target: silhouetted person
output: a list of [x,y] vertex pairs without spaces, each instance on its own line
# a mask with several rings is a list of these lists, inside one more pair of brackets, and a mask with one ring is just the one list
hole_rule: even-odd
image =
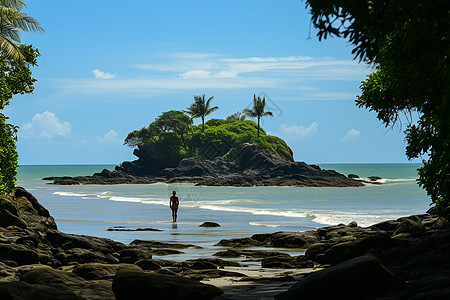
[[176,191],[173,191],[172,194],[173,194],[170,198],[170,202],[169,204],[172,211],[172,214],[173,222],[176,222],[177,220],[177,209],[178,211],[179,201],[178,196],[176,196]]

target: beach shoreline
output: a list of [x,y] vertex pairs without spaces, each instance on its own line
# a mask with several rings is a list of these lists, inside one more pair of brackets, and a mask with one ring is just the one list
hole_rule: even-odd
[[[18,188],[12,197],[1,197],[3,217],[1,227],[0,260],[1,276],[0,291],[13,295],[11,299],[20,299],[26,291],[32,293],[43,292],[55,295],[74,295],[75,299],[105,299],[113,297],[123,299],[119,295],[145,292],[149,285],[156,287],[165,297],[174,287],[161,286],[161,276],[189,289],[208,294],[208,299],[292,299],[292,295],[309,293],[322,294],[331,291],[311,290],[311,285],[326,284],[328,276],[338,276],[341,287],[334,284],[332,290],[335,295],[361,295],[373,298],[396,295],[449,293],[446,287],[437,289],[428,283],[438,275],[441,282],[447,282],[449,267],[441,255],[450,244],[448,223],[434,215],[434,210],[426,213],[383,222],[369,227],[359,227],[355,222],[305,231],[279,232],[255,235],[244,238],[221,240],[218,245],[228,248],[215,254],[213,258],[200,258],[181,261],[175,261],[152,258],[152,252],[175,250],[196,246],[152,241],[134,241],[128,245],[108,239],[95,237],[62,233],[57,229],[55,221],[35,197],[22,188]],[[271,250],[275,248],[306,249],[305,253],[295,256]],[[374,290],[367,281],[396,282]],[[270,247],[270,251],[254,250],[250,247]],[[358,281],[367,287],[363,292],[358,286]],[[346,276],[353,276],[351,280],[345,283]],[[129,287],[130,281],[137,286]],[[18,285],[22,294],[18,296]],[[137,282],[146,282],[142,286]],[[352,274],[359,274],[356,279]],[[346,284],[353,287],[349,290]]]

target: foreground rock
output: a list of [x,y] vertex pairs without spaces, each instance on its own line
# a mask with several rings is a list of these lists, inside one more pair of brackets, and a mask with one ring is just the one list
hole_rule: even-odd
[[315,165],[308,165],[303,162],[294,162],[291,157],[286,157],[260,149],[254,144],[245,143],[241,146],[238,152],[238,159],[231,161],[227,161],[220,156],[210,160],[194,157],[182,159],[176,167],[166,168],[156,165],[154,161],[147,161],[148,154],[145,146],[140,146],[135,153],[140,158],[132,162],[124,162],[113,171],[104,170],[91,176],[67,177],[48,177],[43,180],[51,180],[55,184],[67,185],[80,184],[148,184],[158,182],[190,182],[198,185],[217,186],[322,186],[343,187],[350,186],[354,187],[363,185],[362,181],[351,178],[332,170],[324,170]]
[[246,253],[246,247],[276,247],[304,249],[305,255],[293,256],[268,252],[261,261],[262,267],[281,268],[285,269],[318,266],[324,267],[331,266],[322,271],[311,274],[297,283],[287,292],[279,296],[279,299],[317,298],[322,299],[372,299],[388,297],[403,299],[445,299],[450,295],[450,264],[448,258],[448,249],[450,249],[450,227],[446,221],[435,216],[433,208],[428,213],[400,218],[396,220],[382,222],[366,228],[360,227],[354,222],[347,225],[338,225],[305,232],[278,232],[270,234],[258,234],[248,238],[225,240],[219,241],[218,246],[232,247],[215,254],[222,257],[237,257]]
[[117,274],[113,282],[112,287],[117,300],[140,299],[153,299],[157,300],[174,299],[172,300],[193,299],[206,300],[211,299],[222,294],[221,290],[214,286],[201,283],[196,280],[173,275],[157,274],[140,272],[120,271]]
[[[149,294],[166,299],[211,299],[221,294],[220,289],[198,282],[223,277],[239,278],[246,282],[256,280],[240,272],[240,264],[228,258],[244,256],[252,260],[261,261],[262,268],[279,268],[283,270],[297,268],[326,267],[323,271],[312,273],[301,279],[288,290],[292,282],[286,285],[278,299],[319,298],[358,299],[448,299],[450,295],[450,261],[448,257],[450,246],[450,228],[446,221],[435,216],[434,211],[384,222],[365,228],[359,227],[355,222],[303,232],[281,232],[253,235],[252,237],[220,241],[218,245],[231,248],[215,254],[228,259],[204,258],[179,262],[152,258],[155,253],[164,253],[197,246],[189,244],[175,244],[150,241],[136,240],[127,245],[103,238],[68,234],[58,231],[54,220],[32,195],[22,188],[17,188],[14,194],[0,197],[0,215],[5,217],[1,219],[0,234],[0,299],[139,299]],[[255,247],[304,248],[304,255],[292,256],[283,252],[245,249]],[[264,279],[266,283],[279,280],[294,280],[293,275],[278,278]],[[227,299],[225,295],[218,299]]]
[[[127,281],[127,288],[121,285],[124,279],[115,275],[121,272],[125,274],[139,274],[140,279],[131,284],[135,289],[126,292],[130,295],[134,292],[149,295],[154,289],[167,294],[163,284],[159,284],[155,281],[151,287],[149,278],[163,278],[162,271],[176,274],[196,270],[195,262],[179,263],[152,259],[153,251],[162,254],[169,250],[173,254],[182,252],[173,249],[195,247],[194,245],[174,244],[137,240],[127,245],[108,239],[88,236],[68,234],[59,231],[54,220],[49,213],[32,195],[22,188],[17,188],[14,193],[8,196],[0,196],[0,273],[0,299],[32,299],[136,299],[140,298],[124,298],[122,292],[131,286]],[[210,299],[222,292],[218,288],[202,284],[192,278],[197,277],[201,279],[210,277],[229,276],[219,272],[203,276],[197,275],[186,276],[191,278],[170,278],[170,291],[183,291],[176,294],[180,297],[190,295],[198,299]],[[220,264],[210,263],[209,267],[216,270]],[[117,295],[112,291],[113,279],[117,288]],[[146,284],[138,288],[143,279]],[[202,268],[208,268],[204,263]],[[182,299],[175,296],[172,299]]]
[[381,297],[393,292],[397,292],[404,289],[405,283],[391,272],[385,268],[379,260],[373,254],[367,254],[362,256],[349,260],[332,267],[311,274],[304,279],[298,282],[286,292],[276,297],[276,299],[284,300],[305,299],[363,299]]

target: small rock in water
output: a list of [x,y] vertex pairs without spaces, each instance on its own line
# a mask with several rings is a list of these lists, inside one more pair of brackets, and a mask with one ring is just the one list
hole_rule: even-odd
[[356,179],[360,178],[358,175],[354,174],[348,174],[348,176],[347,177],[351,179]]
[[123,226],[119,226],[115,227],[112,227],[107,229],[107,231],[163,231],[163,230],[151,228],[138,228],[134,229],[130,228],[127,228]]
[[217,223],[213,222],[205,222],[198,227],[219,227],[221,226]]

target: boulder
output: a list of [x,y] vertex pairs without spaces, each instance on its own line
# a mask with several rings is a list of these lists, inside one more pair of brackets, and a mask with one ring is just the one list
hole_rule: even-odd
[[220,227],[220,224],[213,222],[205,222],[200,225],[198,226],[201,227]]
[[137,271],[143,271],[139,266],[131,264],[112,264],[90,263],[82,264],[74,267],[72,272],[77,275],[87,280],[95,280],[109,278],[113,278],[118,270]]
[[196,270],[214,269],[217,269],[218,267],[219,266],[209,261],[196,261],[191,265],[189,265],[190,268]]
[[306,231],[304,232],[281,232],[273,234],[271,240],[271,244],[276,247],[289,248],[298,248],[305,249],[316,243],[320,241],[315,231]]
[[292,286],[289,290],[276,296],[275,299],[280,300],[303,299],[368,299],[386,296],[393,292],[397,292],[405,288],[405,283],[386,269],[376,257],[370,254],[368,254],[350,260],[329,268],[312,273]]
[[275,268],[290,269],[295,268],[298,266],[297,261],[297,259],[288,255],[284,255],[282,256],[270,256],[263,259],[261,263],[261,267],[264,268]]
[[142,240],[136,239],[131,242],[130,245],[137,245],[143,247],[154,248],[175,249],[179,249],[194,248],[201,249],[201,247],[190,244],[186,244],[170,243],[156,241],[150,240]]
[[19,215],[17,210],[15,206],[13,204],[10,197],[6,196],[0,196],[0,227],[16,226],[20,228],[26,228],[27,226],[26,224]]
[[161,269],[161,266],[152,259],[139,259],[135,264],[144,270],[148,271],[149,270],[157,270]]
[[212,299],[222,294],[223,291],[214,286],[201,283],[193,279],[176,276],[157,273],[132,272],[128,271],[119,271],[114,279],[112,286],[113,291],[117,300],[142,299],[148,299],[151,294],[151,299],[169,299],[173,300],[182,299],[192,299],[203,300]]
[[410,233],[423,232],[425,229],[423,225],[421,224],[420,219],[418,220],[414,220],[410,218],[404,218],[397,227],[394,233],[394,235],[396,235],[404,233]]
[[0,260],[10,260],[14,261],[19,265],[34,264],[39,262],[39,258],[37,252],[33,250],[27,248],[26,246],[18,244],[0,244]]
[[241,252],[239,250],[235,249],[227,249],[227,250],[216,252],[218,253],[212,254],[215,256],[229,258],[237,258],[241,256]]
[[183,254],[184,252],[178,250],[172,249],[156,249],[152,250],[152,252],[153,255],[161,256],[170,255]]
[[128,263],[132,264],[136,262],[141,259],[151,259],[152,255],[150,251],[148,250],[137,248],[129,248],[123,250],[119,252],[120,256],[120,262],[124,263]]
[[85,298],[79,297],[71,291],[65,288],[57,288],[44,285],[36,284],[30,284],[25,282],[17,281],[10,282],[0,282],[0,299],[9,300],[33,300],[37,299],[42,300],[81,300]]

